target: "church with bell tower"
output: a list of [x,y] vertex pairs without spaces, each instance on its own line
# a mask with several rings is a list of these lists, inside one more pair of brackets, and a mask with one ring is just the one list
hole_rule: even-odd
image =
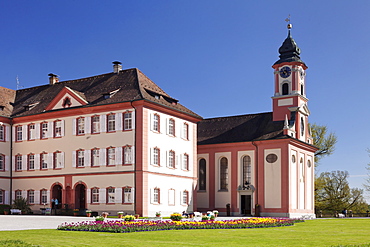
[[305,74],[308,67],[300,58],[300,49],[292,37],[291,32],[292,25],[288,23],[288,35],[279,49],[279,58],[272,66],[274,72],[273,83],[274,93],[272,97],[272,112],[204,119],[198,123],[198,182],[196,203],[199,211],[203,211],[216,209],[225,215],[243,215],[289,217],[293,218],[302,216],[315,217],[314,206],[314,154],[317,149],[313,144],[308,125],[308,117],[310,113],[307,103]]

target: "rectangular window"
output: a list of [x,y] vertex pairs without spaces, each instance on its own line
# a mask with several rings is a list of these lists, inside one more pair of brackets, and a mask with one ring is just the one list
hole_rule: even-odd
[[183,191],[182,198],[182,204],[186,204],[187,206],[188,202],[188,191]]
[[34,192],[35,191],[32,190],[28,191],[27,199],[29,204],[34,204],[35,203]]
[[42,124],[41,122],[41,139],[46,139],[48,136],[48,124],[47,122],[43,122]]
[[4,171],[5,169],[5,156],[1,154],[0,155],[0,171]]
[[28,170],[34,170],[35,168],[35,155],[33,154],[29,154],[28,157]]
[[183,128],[183,137],[185,140],[189,140],[189,125],[186,123],[184,123]]
[[168,134],[174,136],[175,136],[175,121],[173,119],[169,119],[168,126]]
[[23,199],[22,195],[22,191],[21,190],[17,190],[15,193],[15,199]]
[[100,116],[93,116],[92,115],[91,120],[92,133],[100,133]]
[[132,112],[128,112],[124,113],[124,130],[131,130],[132,128]]
[[84,161],[85,161],[84,158],[84,154],[85,154],[84,150],[78,150],[77,153],[77,167],[83,167],[85,166]]
[[133,163],[132,158],[132,148],[130,146],[126,146],[125,148],[124,146],[124,164],[131,164]]
[[47,153],[41,153],[40,156],[41,169],[48,169],[47,157]]
[[28,126],[28,140],[34,140],[36,137],[36,129],[35,124],[31,124],[29,125]]
[[175,168],[175,152],[173,151],[169,151],[168,163],[168,167],[171,168]]
[[189,170],[189,156],[186,154],[184,154],[183,157],[183,170]]
[[124,193],[124,203],[133,203],[133,201],[132,188],[130,188],[126,187],[126,189],[125,187],[123,191]]
[[92,204],[93,203],[99,203],[99,189],[97,188],[93,188],[91,191]]
[[58,120],[54,122],[54,137],[61,137],[62,135],[62,121],[60,120]]
[[115,203],[115,188],[108,188],[107,191],[107,203]]
[[153,191],[153,202],[156,203],[160,203],[160,190],[157,188],[156,187]]
[[92,157],[91,162],[91,166],[99,166],[100,162],[100,150],[98,149],[93,149],[91,153]]
[[81,117],[77,119],[77,135],[84,135],[85,133],[85,119],[82,117]]
[[4,125],[0,125],[0,141],[5,141],[5,126]]
[[17,126],[16,129],[16,141],[22,141],[23,134],[22,129],[23,129],[22,126]]
[[160,132],[160,116],[158,114],[154,114],[153,117],[153,130],[157,132]]
[[40,199],[41,203],[42,204],[47,204],[48,203],[47,200],[47,191],[45,190],[41,190],[40,197],[41,195],[41,201]]
[[116,160],[115,153],[115,148],[108,148],[107,151],[107,165],[115,165],[115,158]]
[[53,168],[55,169],[62,168],[62,153],[60,152],[56,152],[54,153],[53,154]]
[[22,156],[20,155],[16,155],[16,171],[21,171],[22,169]]
[[108,125],[107,131],[110,132],[114,132],[115,130],[115,114],[110,114],[108,115],[107,116],[107,127]]
[[4,204],[4,191],[2,190],[0,190],[0,204]]
[[154,148],[153,151],[153,165],[155,165],[159,166],[160,164],[160,150],[158,148]]

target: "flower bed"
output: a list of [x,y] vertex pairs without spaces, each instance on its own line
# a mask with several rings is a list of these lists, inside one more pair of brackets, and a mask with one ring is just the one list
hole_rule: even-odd
[[202,229],[231,229],[254,228],[277,227],[294,225],[295,220],[283,218],[247,218],[245,219],[219,221],[203,221],[199,222],[195,221],[149,221],[145,220],[129,221],[87,221],[76,223],[65,223],[57,227],[58,230],[81,231],[108,232],[122,233],[127,232],[153,231],[166,230]]

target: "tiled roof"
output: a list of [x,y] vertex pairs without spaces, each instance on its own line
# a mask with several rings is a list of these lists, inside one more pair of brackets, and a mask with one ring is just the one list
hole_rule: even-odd
[[[11,114],[13,110],[13,106],[12,103],[13,103],[15,98],[16,92],[17,91],[9,89],[2,87],[0,87],[0,107],[1,105],[0,112],[0,116],[2,116],[9,117]],[[2,111],[1,109],[4,107],[4,108]]]
[[[19,90],[16,93],[12,117],[16,117],[35,114],[42,113],[49,104],[64,87],[68,87],[88,102],[88,105],[82,107],[134,101],[137,100],[148,100],[175,110],[200,118],[200,116],[178,103],[142,73],[139,69],[134,68],[132,69],[123,70],[118,73],[110,73],[74,80],[59,82],[53,85],[46,85]],[[26,110],[24,106],[34,104],[40,102],[34,107]],[[118,91],[110,97],[103,97],[114,91]]]
[[284,121],[272,121],[272,112],[266,112],[268,113],[263,113],[243,115],[235,116],[204,119],[198,123],[198,145],[213,144],[225,143],[244,142],[263,140],[286,138],[283,134]]

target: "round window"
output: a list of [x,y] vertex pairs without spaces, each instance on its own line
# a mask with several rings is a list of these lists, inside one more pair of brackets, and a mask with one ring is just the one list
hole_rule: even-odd
[[308,168],[312,167],[311,166],[311,161],[309,159],[307,163]]
[[276,154],[268,154],[266,157],[266,161],[269,163],[273,163],[277,161],[278,157]]
[[292,163],[295,163],[296,162],[296,158],[295,155],[292,155]]

